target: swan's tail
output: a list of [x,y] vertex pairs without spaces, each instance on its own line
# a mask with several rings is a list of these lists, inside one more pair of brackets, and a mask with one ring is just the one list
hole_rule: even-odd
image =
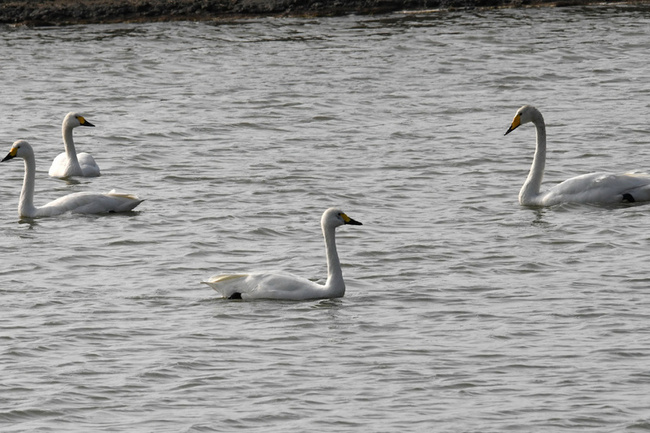
[[145,200],[133,194],[125,193],[118,193],[114,188],[107,195],[115,199],[116,203],[116,207],[115,212],[121,212],[128,211],[132,210]]
[[132,200],[136,200],[140,203],[144,200],[133,194],[125,193],[119,193],[114,189],[108,193],[108,195],[119,198],[123,198]]
[[628,203],[641,202],[646,202],[650,201],[650,185],[645,185],[640,187],[628,190],[623,195],[623,201]]
[[246,274],[226,274],[224,275],[218,275],[210,278],[206,281],[202,281],[200,282],[207,285],[220,294],[223,298],[230,299],[241,299],[242,287],[242,280],[249,276]]

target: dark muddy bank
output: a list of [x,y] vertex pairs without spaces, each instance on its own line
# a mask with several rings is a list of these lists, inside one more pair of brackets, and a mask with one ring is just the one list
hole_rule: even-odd
[[399,11],[410,11],[440,9],[454,9],[541,6],[565,6],[590,4],[595,2],[583,0],[422,0],[234,0],[58,0],[0,0],[0,23],[39,26],[62,25],[94,23],[136,22],[186,20],[232,20],[252,18],[263,16],[332,16],[348,14],[381,14]]

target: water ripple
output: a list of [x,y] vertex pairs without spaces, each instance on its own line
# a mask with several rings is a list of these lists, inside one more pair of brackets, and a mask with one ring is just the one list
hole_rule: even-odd
[[[533,102],[545,113],[549,137],[547,184],[592,170],[648,171],[647,131],[643,124],[648,88],[644,61],[648,47],[647,6],[617,6],[448,12],[322,19],[263,19],[231,23],[165,23],[0,29],[3,86],[2,132],[8,141],[27,138],[37,150],[37,205],[69,192],[116,189],[135,192],[147,200],[129,215],[19,220],[16,211],[23,166],[17,162],[1,164],[3,266],[0,270],[1,328],[0,430],[10,432],[59,431],[386,431],[614,431],[647,429],[648,335],[646,206],[605,207],[569,205],[540,210],[519,207],[516,196],[532,160],[534,133],[530,128],[502,137],[517,107]],[[233,302],[220,299],[200,281],[218,272],[280,269],[322,282],[327,275],[319,219],[324,209],[335,204],[365,224],[358,229],[340,228],[337,239],[348,291],[343,299],[305,302]],[[49,163],[61,150],[60,123],[66,111],[82,110],[97,128],[74,132],[79,149],[93,154],[103,170],[100,178],[66,183],[46,177]]]

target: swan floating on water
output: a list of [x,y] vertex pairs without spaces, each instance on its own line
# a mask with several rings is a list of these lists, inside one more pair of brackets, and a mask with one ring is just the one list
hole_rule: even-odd
[[61,153],[54,159],[49,171],[49,176],[59,178],[65,178],[73,176],[90,177],[95,177],[100,175],[100,170],[93,157],[86,152],[76,153],[72,133],[73,129],[79,126],[94,127],[94,125],[89,122],[82,116],[73,112],[69,112],[65,117],[62,123],[62,135],[66,152]]
[[519,201],[520,205],[539,206],[550,206],[562,203],[605,204],[612,204],[650,201],[650,175],[644,174],[615,174],[603,172],[598,172],[581,175],[568,179],[545,192],[539,192],[544,173],[546,154],[546,129],[542,114],[534,106],[526,105],[518,110],[510,127],[504,135],[508,134],[523,124],[531,122],[536,126],[536,149],[529,174],[519,193]]
[[212,277],[207,281],[201,282],[208,285],[221,294],[223,298],[248,300],[253,299],[304,300],[337,298],[344,296],[345,288],[341,267],[335,244],[335,229],[339,226],[347,224],[352,225],[363,225],[361,223],[352,219],[339,209],[331,208],[322,213],[321,226],[325,242],[327,259],[328,275],[325,285],[321,285],[306,279],[288,273],[256,272],[244,274],[225,274]]
[[26,140],[17,140],[13,145],[7,156],[0,162],[4,162],[17,157],[24,159],[25,172],[22,190],[20,196],[18,210],[19,216],[31,218],[53,216],[69,212],[73,213],[92,214],[130,211],[143,201],[135,195],[115,193],[115,190],[105,194],[100,193],[80,192],[67,195],[59,198],[41,207],[36,207],[33,202],[36,169],[34,152],[32,147]]

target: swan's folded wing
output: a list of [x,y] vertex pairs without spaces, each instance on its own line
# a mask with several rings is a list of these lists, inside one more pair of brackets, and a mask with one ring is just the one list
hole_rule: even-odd
[[39,209],[39,215],[54,215],[68,212],[86,214],[95,214],[113,212],[124,212],[132,210],[143,201],[136,196],[129,194],[118,194],[113,192],[106,194],[81,192],[67,195],[53,201],[40,208]]
[[650,201],[650,177],[646,174],[617,174],[598,172],[581,175],[567,180],[557,185],[548,192],[547,197],[560,201],[587,203],[621,203],[624,194],[631,194],[635,201]]
[[326,297],[324,287],[304,278],[282,272],[256,272],[248,274],[228,274],[218,275],[203,282],[211,287],[225,298],[229,298],[237,293],[244,299],[262,299],[295,300],[318,299]]
[[77,154],[78,160],[84,177],[95,177],[100,176],[100,170],[92,155],[85,152]]

